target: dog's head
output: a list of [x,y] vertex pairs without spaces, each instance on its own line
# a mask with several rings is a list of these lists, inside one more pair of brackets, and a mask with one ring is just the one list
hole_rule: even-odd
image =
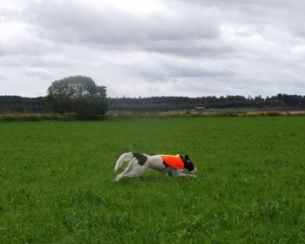
[[188,172],[192,174],[196,173],[197,171],[197,169],[188,155],[184,155],[186,156],[183,156],[183,160],[184,162],[185,168],[187,171]]

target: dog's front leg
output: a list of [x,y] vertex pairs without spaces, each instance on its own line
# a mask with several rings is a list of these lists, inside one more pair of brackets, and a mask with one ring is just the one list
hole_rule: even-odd
[[186,176],[186,174],[181,170],[179,170],[171,168],[172,169],[168,170],[168,174],[171,176],[175,177],[180,176]]
[[188,174],[183,172],[185,171],[177,170],[176,173],[177,171],[176,176],[182,177],[186,177],[187,176],[196,178],[197,177],[193,174]]

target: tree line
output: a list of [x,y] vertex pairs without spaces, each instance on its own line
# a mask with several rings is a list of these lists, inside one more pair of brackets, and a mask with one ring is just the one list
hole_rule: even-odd
[[214,96],[198,97],[193,98],[187,97],[157,97],[135,98],[108,98],[109,109],[121,111],[127,110],[136,111],[164,111],[184,109],[195,109],[200,110],[218,108],[263,108],[267,109],[272,108],[301,109],[305,109],[305,96],[295,95],[279,94],[274,96],[266,97],[265,98],[260,96],[255,97],[233,96],[222,96],[218,97]]
[[[68,100],[62,99],[54,104],[48,97],[27,98],[16,96],[0,96],[0,113],[48,113],[52,112],[61,113],[73,111],[73,106],[78,111],[83,113],[88,109],[85,107],[91,108],[93,114],[98,113],[103,114],[106,110],[123,111],[165,111],[187,109],[198,109],[196,110],[219,108],[253,108],[268,109],[272,108],[295,109],[305,109],[305,96],[296,95],[278,94],[279,95],[264,98],[260,97],[227,96],[221,97],[198,97],[194,98],[186,97],[156,97],[134,98],[108,98],[96,104],[93,101],[85,103],[85,100],[79,100],[70,104]],[[105,107],[105,103],[107,104],[107,108]]]
[[195,109],[200,110],[218,108],[248,108],[271,109],[277,108],[282,109],[305,109],[305,96],[297,95],[280,94],[268,97],[255,96],[257,97],[233,96],[222,96],[218,97],[214,96],[197,97],[193,98],[189,97],[174,96],[127,98],[128,97],[116,98],[107,98],[106,93],[106,87],[102,86],[97,86],[93,80],[89,77],[81,76],[72,76],[60,80],[54,81],[48,89],[48,93],[47,97],[28,98],[17,96],[0,96],[0,113],[75,113],[81,116],[88,117],[99,115],[103,115],[107,110],[120,111],[166,111],[188,109]]

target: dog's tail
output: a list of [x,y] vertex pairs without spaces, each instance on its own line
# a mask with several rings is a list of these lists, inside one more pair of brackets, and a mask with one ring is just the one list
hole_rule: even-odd
[[127,152],[129,153],[125,153],[121,154],[117,161],[116,161],[114,169],[115,172],[122,166],[125,161],[129,161],[134,157],[132,152]]

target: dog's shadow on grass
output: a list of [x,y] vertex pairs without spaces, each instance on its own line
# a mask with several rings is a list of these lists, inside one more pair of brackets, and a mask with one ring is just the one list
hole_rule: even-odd
[[119,181],[115,181],[114,179],[114,183],[124,185],[128,185],[141,184],[146,183],[144,184],[157,183],[168,183],[173,182],[190,181],[194,181],[198,180],[198,177],[194,178],[195,177],[173,177],[165,175],[159,175],[149,174],[151,175],[147,175],[135,178],[124,178]]

